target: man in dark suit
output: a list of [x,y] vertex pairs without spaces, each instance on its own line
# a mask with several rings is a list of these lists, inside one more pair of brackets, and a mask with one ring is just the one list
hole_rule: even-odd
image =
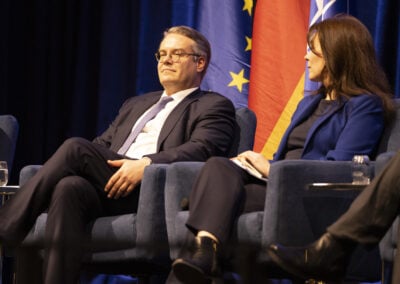
[[141,180],[146,166],[152,163],[170,163],[178,161],[204,161],[212,156],[227,156],[234,147],[236,127],[234,107],[229,100],[216,93],[201,91],[199,87],[208,65],[211,55],[209,43],[205,37],[189,27],[179,26],[166,31],[156,54],[158,62],[158,75],[164,90],[134,97],[124,103],[118,115],[105,132],[91,142],[81,138],[67,139],[31,180],[21,187],[17,194],[0,210],[0,241],[17,246],[25,237],[39,215],[48,208],[48,216],[45,235],[46,245],[44,264],[44,283],[77,283],[83,250],[78,248],[87,237],[85,230],[87,224],[99,216],[120,214],[135,211],[137,206]]
[[[301,247],[288,247],[278,244],[271,244],[268,249],[268,253],[274,261],[284,269],[297,276],[304,279],[313,279],[325,281],[336,281],[340,280],[345,276],[346,266],[353,251],[357,244],[359,244],[369,247],[378,244],[392,224],[399,213],[400,205],[400,176],[399,172],[400,164],[400,153],[399,151],[382,172],[374,178],[373,182],[363,190],[361,194],[354,200],[350,208],[337,221],[327,228],[327,232],[320,238],[312,244]],[[392,279],[392,283],[400,283],[400,255],[398,252],[395,257],[394,268]]]

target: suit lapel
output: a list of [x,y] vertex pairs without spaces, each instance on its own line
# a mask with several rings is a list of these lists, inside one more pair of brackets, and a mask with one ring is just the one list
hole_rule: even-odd
[[[324,95],[318,94],[316,95],[312,95],[312,99],[296,117],[293,117],[293,121],[290,124],[284,135],[274,156],[274,160],[278,160],[283,158],[283,151],[285,150],[289,134],[291,133],[293,129],[303,121],[309,117],[315,110],[320,102],[323,98]],[[307,134],[306,140],[304,145],[304,149],[306,148],[310,140],[310,139],[321,124],[328,119],[341,108],[345,104],[336,102],[330,109],[326,115],[320,117],[313,125]]]
[[285,134],[281,141],[279,149],[280,150],[276,152],[282,152],[286,147],[287,140],[289,135],[296,126],[297,126],[306,119],[313,113],[323,96],[319,94],[315,95],[313,95],[312,99],[303,109],[303,110],[293,117],[293,119],[288,128],[285,132]]
[[131,132],[134,125],[137,121],[143,114],[147,110],[160,99],[162,92],[157,92],[147,95],[143,95],[143,98],[140,98],[139,102],[140,106],[136,107],[130,107],[130,110],[125,121],[121,127],[121,135],[118,136],[119,140],[115,144],[115,148],[118,149],[121,147]]
[[189,95],[182,100],[173,110],[169,115],[164,123],[159,136],[157,146],[157,151],[160,151],[160,147],[165,140],[171,132],[181,118],[187,110],[188,106],[192,103],[198,100],[199,96],[201,96],[201,92],[202,93],[199,88]]

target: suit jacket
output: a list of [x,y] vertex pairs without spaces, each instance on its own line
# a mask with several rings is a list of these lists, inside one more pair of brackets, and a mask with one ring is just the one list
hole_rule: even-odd
[[[227,156],[237,148],[237,140],[238,127],[236,123],[234,106],[230,100],[214,92],[207,92],[197,89],[181,101],[170,114],[166,120],[161,130],[157,144],[157,153],[147,155],[155,163],[169,163],[177,161],[204,161],[213,156]],[[118,151],[128,136],[134,124],[145,111],[160,99],[162,91],[158,91],[130,98],[123,105],[120,110],[118,115],[105,132],[93,141],[105,146],[116,152]]]
[[[377,96],[373,95],[358,95],[342,102],[335,102],[333,107],[324,115],[317,119],[307,134],[307,135],[301,159],[324,160],[351,160],[354,154],[374,155],[384,129],[384,112],[381,99]],[[292,130],[311,115],[315,110],[323,96],[321,95],[311,95],[303,98],[293,115],[291,122],[282,139],[277,151],[274,155],[274,161],[284,159],[288,137]]]

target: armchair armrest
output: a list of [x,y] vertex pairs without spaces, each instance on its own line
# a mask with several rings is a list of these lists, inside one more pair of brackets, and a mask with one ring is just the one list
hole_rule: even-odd
[[379,174],[387,165],[390,160],[396,155],[396,152],[394,151],[390,151],[378,155],[376,160],[375,171],[375,176]]
[[[295,246],[307,244],[318,237],[313,235],[311,222],[305,208],[303,197],[307,194],[314,194],[307,191],[307,185],[315,182],[338,183],[352,181],[351,170],[351,162],[335,161],[290,160],[277,161],[271,165],[264,211],[262,239],[262,245],[268,245],[274,242]],[[338,193],[346,196],[346,192]]]
[[[181,202],[183,198],[188,198],[196,177],[204,164],[204,162],[177,162],[170,165],[167,169],[166,174],[165,197],[166,219],[168,238],[170,246],[175,246],[182,241],[185,236],[180,236],[175,233],[175,219],[179,211],[182,211]],[[171,249],[171,254],[175,254],[174,253]]]
[[19,175],[19,185],[21,186],[25,184],[29,179],[35,175],[38,170],[43,166],[41,165],[29,165],[22,168]]
[[169,258],[168,241],[165,220],[165,198],[164,193],[165,188],[166,170],[169,165],[165,164],[153,164],[146,167],[144,173],[141,185],[136,222],[136,230],[137,234],[136,238],[137,250],[137,256],[145,258]]
[[[352,181],[351,168],[351,162],[335,161],[287,160],[274,163],[271,167],[264,212],[262,239],[262,245],[268,245],[275,242],[290,246],[301,246],[312,242],[326,231],[326,227],[333,223],[346,211],[359,192],[335,190],[307,190],[307,185],[311,183],[347,183]],[[367,250],[359,246],[353,253],[346,274],[346,279],[354,281],[360,279],[364,281],[373,282],[380,279],[380,260],[378,248]],[[269,264],[269,256],[262,259]]]

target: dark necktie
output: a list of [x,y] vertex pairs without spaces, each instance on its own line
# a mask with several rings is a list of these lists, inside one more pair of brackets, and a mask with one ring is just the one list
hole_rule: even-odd
[[173,98],[169,96],[166,96],[161,98],[151,109],[145,116],[144,115],[138,124],[137,124],[131,132],[122,146],[118,151],[118,154],[124,155],[127,151],[138,135],[142,130],[148,121],[149,121],[155,117],[165,106],[169,101],[173,100]]

